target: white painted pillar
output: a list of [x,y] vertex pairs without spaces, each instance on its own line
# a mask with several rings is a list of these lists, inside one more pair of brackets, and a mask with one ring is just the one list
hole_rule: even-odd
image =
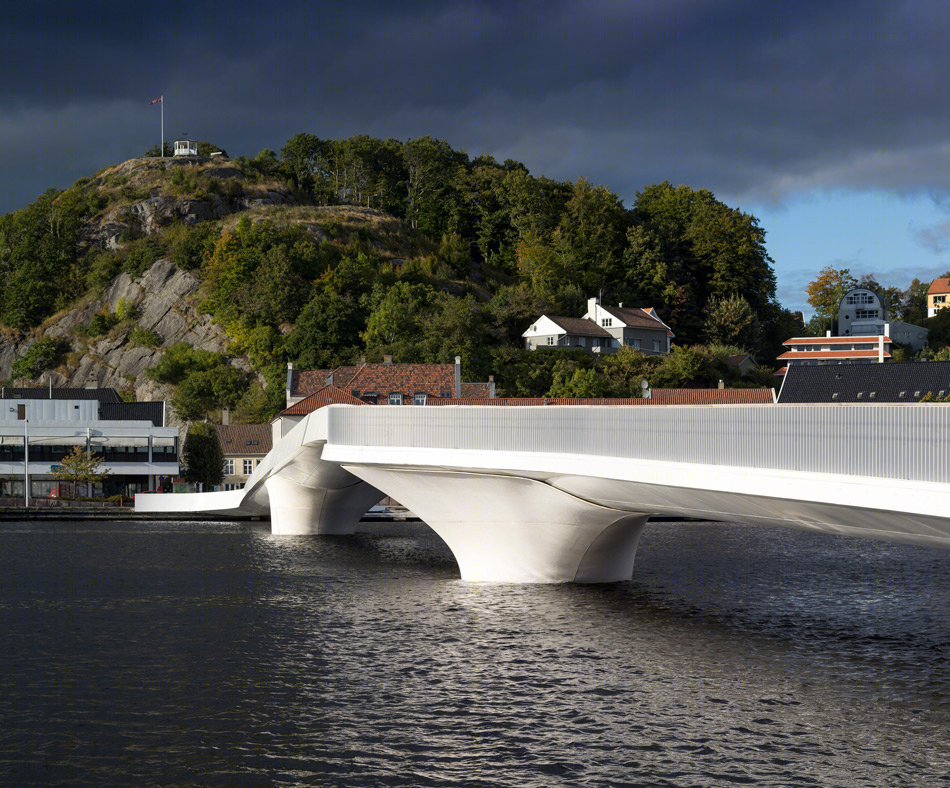
[[518,477],[448,471],[408,470],[367,466],[343,466],[377,488],[395,496],[438,533],[452,551],[459,565],[462,580],[525,583],[597,583],[630,580],[639,537],[649,515],[604,507],[579,499],[540,481]]

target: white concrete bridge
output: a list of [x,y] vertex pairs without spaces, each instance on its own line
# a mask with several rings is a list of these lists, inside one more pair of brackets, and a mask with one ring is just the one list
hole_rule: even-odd
[[607,582],[630,579],[639,535],[651,514],[773,525],[950,548],[950,405],[846,405],[471,407],[330,406],[312,413],[277,444],[241,490],[206,494],[138,496],[137,511],[180,513],[203,511],[270,515],[274,534],[350,534],[366,510],[386,494],[403,503],[441,536],[456,556],[463,579],[508,582]]

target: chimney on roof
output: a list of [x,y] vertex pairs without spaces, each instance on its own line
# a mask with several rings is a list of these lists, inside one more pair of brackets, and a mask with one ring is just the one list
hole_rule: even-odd
[[884,335],[879,336],[878,351],[878,363],[884,363]]
[[393,364],[392,363],[392,355],[384,355],[383,359],[383,363],[389,365]]
[[829,338],[832,336],[831,330],[829,328],[827,331],[826,329],[826,334],[825,336]]
[[724,387],[725,389],[724,382],[721,378],[718,382],[718,389],[723,391]]
[[596,320],[596,308],[599,302],[598,297],[588,298],[588,314],[592,320]]
[[287,362],[287,372],[285,390],[285,407],[289,407],[291,403],[290,401],[292,388],[293,368],[293,362]]
[[455,358],[455,398],[460,399],[462,395],[461,372],[461,358],[458,354]]
[[494,399],[496,396],[496,389],[493,375],[490,375],[488,380],[489,384],[489,398]]
[[366,366],[366,358],[365,356],[361,356],[359,366],[362,367]]
[[619,302],[618,306],[619,308],[623,308],[623,302]]
[[223,408],[221,415],[221,424],[224,426],[230,426],[230,412],[228,408]]

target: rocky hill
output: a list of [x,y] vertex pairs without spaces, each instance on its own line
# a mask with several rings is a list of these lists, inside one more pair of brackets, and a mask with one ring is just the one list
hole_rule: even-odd
[[[265,221],[301,227],[315,243],[344,244],[357,236],[366,242],[380,259],[398,262],[404,257],[431,250],[432,245],[397,219],[376,210],[354,206],[316,206],[301,204],[287,184],[222,158],[138,158],[103,170],[59,195],[90,206],[76,231],[77,254],[89,270],[97,258],[109,252],[119,261],[154,238],[159,247],[169,234],[200,225],[208,226],[211,239],[234,228],[242,215],[254,225]],[[198,308],[202,299],[200,270],[189,270],[166,252],[137,275],[124,271],[31,329],[3,328],[0,334],[0,379],[11,385],[114,387],[127,397],[142,400],[170,399],[176,388],[147,378],[143,372],[157,363],[166,349],[180,342],[202,350],[223,353],[229,349],[229,339],[224,329]],[[59,364],[35,377],[17,377],[12,366],[42,337],[60,341]],[[230,353],[230,363],[264,382],[246,357]],[[102,315],[115,323],[102,333],[90,333],[89,328]]]

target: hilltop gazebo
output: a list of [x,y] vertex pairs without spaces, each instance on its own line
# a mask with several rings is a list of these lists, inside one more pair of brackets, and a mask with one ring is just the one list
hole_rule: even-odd
[[198,152],[197,141],[191,140],[176,140],[174,143],[174,156],[197,156]]

